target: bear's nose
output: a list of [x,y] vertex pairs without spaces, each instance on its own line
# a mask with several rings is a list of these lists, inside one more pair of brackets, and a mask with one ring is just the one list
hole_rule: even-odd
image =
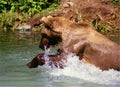
[[26,65],[30,68],[34,68],[31,66],[31,63],[29,63]]
[[32,65],[30,61],[27,65],[29,68],[37,68],[38,66],[38,64]]

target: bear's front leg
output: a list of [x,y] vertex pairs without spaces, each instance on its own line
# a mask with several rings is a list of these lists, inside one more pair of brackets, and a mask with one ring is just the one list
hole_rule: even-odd
[[41,66],[45,64],[45,59],[42,57],[44,57],[44,53],[42,53],[38,54],[34,59],[33,57],[33,60],[26,65],[30,68],[37,68],[39,64],[40,66],[41,64]]
[[63,68],[64,64],[63,60],[64,61],[65,61],[65,57],[64,52],[59,53],[61,54],[52,55],[48,55],[49,59],[50,60],[45,60],[44,55],[44,53],[42,53],[38,54],[34,59],[33,57],[33,60],[26,65],[30,68],[37,68],[39,64],[41,67],[42,65],[47,64],[52,67],[54,66],[58,68]]

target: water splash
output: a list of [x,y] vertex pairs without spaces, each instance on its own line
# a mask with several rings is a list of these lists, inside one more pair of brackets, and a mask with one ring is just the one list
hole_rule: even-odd
[[[50,75],[59,77],[64,76],[76,78],[81,80],[82,79],[84,81],[98,84],[105,85],[120,85],[120,72],[118,71],[116,71],[112,69],[105,71],[103,71],[96,67],[90,64],[84,63],[84,61],[80,60],[79,61],[79,57],[72,53],[70,53],[67,57],[67,63],[65,68],[64,69],[60,69],[56,68],[52,69],[49,68],[48,72]],[[47,68],[48,70],[48,67]]]
[[[83,81],[94,83],[104,85],[120,85],[120,72],[118,71],[116,71],[112,69],[105,71],[103,71],[97,67],[96,67],[93,65],[85,63],[83,60],[79,60],[79,57],[72,53],[71,53],[67,56],[67,60],[66,67],[64,67],[64,69],[55,68],[53,63],[52,67],[50,66],[49,66],[50,61],[49,61],[49,57],[48,55],[50,54],[50,49],[46,49],[46,46],[45,48],[45,52],[44,57],[46,61],[48,61],[42,68],[42,70],[43,70],[50,74],[50,75],[60,77],[61,80],[61,76],[65,79],[67,75],[67,77],[76,78]],[[52,65],[52,60],[51,63]]]
[[54,67],[55,69],[55,66],[53,62],[54,61],[51,61],[49,56],[51,53],[50,52],[50,48],[47,49],[46,45],[45,47],[44,45],[45,50],[43,59],[44,57],[45,61],[45,67],[48,67],[53,69]]
[[45,47],[44,45],[45,50],[44,54],[44,58],[46,62],[49,61],[49,56],[48,56],[50,52],[50,48],[47,49],[46,45]]

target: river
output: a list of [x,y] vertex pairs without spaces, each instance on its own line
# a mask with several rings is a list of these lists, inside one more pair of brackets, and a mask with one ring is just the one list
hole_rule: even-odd
[[102,71],[98,68],[95,67],[88,64],[83,63],[83,62],[78,60],[78,57],[72,54],[68,55],[68,66],[64,69],[60,69],[52,68],[52,69],[45,65],[43,66],[39,66],[38,68],[32,69],[30,69],[25,65],[30,61],[38,54],[42,52],[44,52],[38,47],[39,45],[40,35],[39,33],[33,34],[28,33],[26,34],[22,34],[11,32],[8,33],[0,33],[0,86],[43,86],[47,87],[62,86],[86,86],[111,86],[113,87],[120,86],[120,72],[112,70],[106,71]]

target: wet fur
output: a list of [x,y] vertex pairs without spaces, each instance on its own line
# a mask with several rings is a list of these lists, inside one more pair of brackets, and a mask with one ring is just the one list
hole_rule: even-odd
[[[92,27],[87,24],[76,24],[76,23],[64,18],[65,17],[44,17],[43,19],[42,17],[42,22],[47,26],[46,29],[42,29],[41,31],[42,37],[40,44],[40,48],[44,49],[44,45],[48,45],[46,46],[49,47],[58,44],[60,41],[61,43],[61,48],[60,46],[61,53],[53,56],[56,58],[63,59],[68,54],[72,52],[76,54],[76,55],[80,57],[80,60],[84,60],[86,62],[94,65],[97,67],[98,67],[103,70],[114,69],[120,71],[120,46],[103,35],[94,30]],[[60,40],[55,38],[59,38],[57,37],[61,38]],[[46,37],[48,38],[45,38]]]

